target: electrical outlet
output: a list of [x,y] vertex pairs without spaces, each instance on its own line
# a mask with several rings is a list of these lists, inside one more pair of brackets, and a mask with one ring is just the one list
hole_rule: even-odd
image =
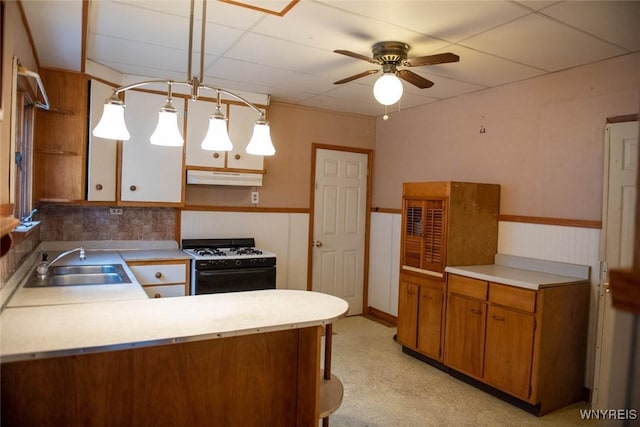
[[253,192],[251,192],[251,203],[254,204],[258,204],[259,202],[259,192],[255,191]]
[[122,215],[123,213],[123,209],[121,208],[110,208],[110,214],[113,215]]

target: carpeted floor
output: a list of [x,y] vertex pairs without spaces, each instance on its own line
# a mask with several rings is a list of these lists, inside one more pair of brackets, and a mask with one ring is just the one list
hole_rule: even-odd
[[342,405],[329,419],[331,427],[374,427],[463,426],[599,426],[599,421],[581,421],[580,410],[590,408],[586,403],[577,404],[554,412],[543,417],[537,417],[458,380],[443,372],[403,353],[400,346],[392,338],[397,330],[361,316],[343,318],[334,325],[332,365],[332,373],[339,377],[344,386],[344,397]]

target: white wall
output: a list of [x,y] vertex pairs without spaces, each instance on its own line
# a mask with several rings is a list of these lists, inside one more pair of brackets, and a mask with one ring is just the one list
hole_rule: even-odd
[[[595,351],[595,345],[598,297],[600,230],[596,229],[509,222],[499,222],[498,253],[590,266],[592,288],[589,319],[587,365],[585,383],[587,387],[592,388]],[[371,222],[371,242],[369,280],[369,305],[384,312],[397,316],[398,281],[400,248],[401,214],[372,213]]]
[[255,213],[233,212],[195,211],[183,211],[181,217],[181,239],[192,238],[234,238],[251,237],[255,238],[257,247],[274,252],[277,257],[277,271],[276,286],[280,289],[307,289],[307,249],[309,218],[309,214],[287,213]]

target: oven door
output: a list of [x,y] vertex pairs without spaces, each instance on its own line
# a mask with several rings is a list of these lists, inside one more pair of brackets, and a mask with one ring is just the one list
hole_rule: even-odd
[[256,290],[269,289],[275,289],[276,285],[276,266],[271,267],[235,269],[213,270],[196,270],[195,274],[194,295]]

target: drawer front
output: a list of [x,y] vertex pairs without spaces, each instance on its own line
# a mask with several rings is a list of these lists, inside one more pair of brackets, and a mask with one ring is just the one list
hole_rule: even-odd
[[463,276],[452,274],[448,274],[448,292],[457,294],[480,300],[486,301],[487,297],[488,282]]
[[186,264],[155,264],[153,265],[131,265],[129,266],[139,283],[143,285],[151,285],[177,283],[186,283],[187,269]]
[[519,310],[532,313],[535,312],[536,304],[536,296],[537,292],[535,291],[494,283],[490,283],[489,294],[489,301],[493,304],[509,307]]
[[150,298],[159,298],[170,297],[185,296],[185,287],[184,283],[179,285],[150,286],[144,286],[143,288]]

